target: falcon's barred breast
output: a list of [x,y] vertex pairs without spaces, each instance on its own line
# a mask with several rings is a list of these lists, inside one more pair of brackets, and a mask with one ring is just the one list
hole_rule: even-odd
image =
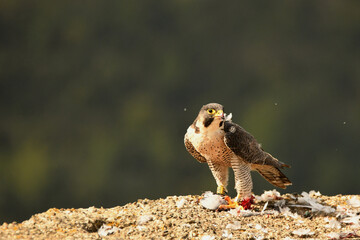
[[237,192],[237,201],[251,196],[252,192],[252,181],[250,173],[251,170],[256,170],[268,181],[277,187],[284,188],[292,183],[279,169],[289,166],[281,162],[268,153],[263,150],[260,145],[253,136],[238,125],[232,122],[230,116],[226,116],[222,105],[215,103],[210,103],[203,106],[194,122],[187,130],[184,140],[186,148],[191,155],[200,162],[208,164],[218,186],[217,191],[218,194],[223,194],[227,191],[228,175],[228,167],[233,168],[235,179],[235,188]]

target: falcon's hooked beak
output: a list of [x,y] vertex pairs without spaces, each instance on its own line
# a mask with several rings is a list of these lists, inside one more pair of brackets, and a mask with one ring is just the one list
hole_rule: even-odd
[[224,114],[223,110],[218,110],[215,115],[215,117],[217,117],[224,118]]

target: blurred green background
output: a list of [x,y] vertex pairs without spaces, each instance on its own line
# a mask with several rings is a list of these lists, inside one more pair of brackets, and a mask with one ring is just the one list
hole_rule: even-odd
[[[227,113],[233,112],[233,120],[253,134],[266,150],[293,167],[285,172],[294,183],[285,192],[317,190],[324,194],[359,194],[360,101],[360,1],[257,1],[220,3],[215,1],[26,1],[5,0],[0,3],[0,221],[21,221],[33,214],[54,207],[60,208],[97,206],[112,207],[143,198],[153,199],[170,195],[200,194],[206,190],[216,190],[215,182],[207,166],[199,163],[186,152],[182,137],[204,103],[217,102],[223,104]],[[254,193],[259,194],[274,187],[254,173]],[[230,182],[231,195],[235,195],[233,177]]]

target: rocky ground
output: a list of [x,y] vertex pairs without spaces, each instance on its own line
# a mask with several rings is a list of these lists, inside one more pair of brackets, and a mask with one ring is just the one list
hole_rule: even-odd
[[227,211],[219,211],[207,209],[208,206],[199,200],[200,196],[170,196],[164,199],[151,200],[143,199],[125,205],[107,209],[94,207],[78,209],[60,209],[52,208],[45,212],[36,214],[29,219],[21,223],[3,223],[0,227],[0,239],[200,239],[204,240],[217,239],[297,239],[301,238],[328,239],[360,238],[360,195],[349,195],[325,196],[313,191],[309,193],[280,195],[276,190],[264,192],[261,196],[255,196],[255,202],[250,210],[234,209]]

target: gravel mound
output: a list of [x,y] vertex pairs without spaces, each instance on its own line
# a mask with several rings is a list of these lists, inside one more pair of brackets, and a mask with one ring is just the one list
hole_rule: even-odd
[[295,239],[303,238],[328,239],[360,238],[360,195],[349,195],[325,196],[313,191],[309,193],[280,195],[276,190],[264,192],[261,196],[255,196],[255,201],[251,210],[233,209],[226,211],[219,211],[207,209],[200,204],[200,196],[170,196],[164,199],[151,200],[143,199],[125,205],[107,209],[94,207],[75,209],[60,209],[52,208],[45,212],[33,215],[30,219],[20,223],[3,223],[0,227],[0,239],[200,239],[204,240],[221,239]]

